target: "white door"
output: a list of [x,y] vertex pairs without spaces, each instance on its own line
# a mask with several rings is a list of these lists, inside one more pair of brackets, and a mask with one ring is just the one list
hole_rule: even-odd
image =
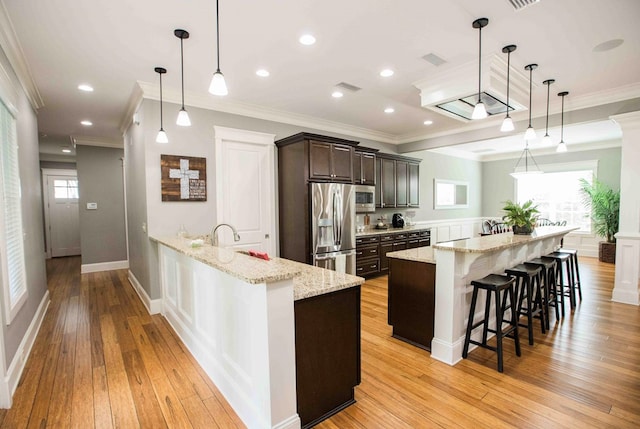
[[235,227],[241,238],[239,242],[234,242],[230,229],[226,227],[218,228],[218,236],[220,245],[268,252],[270,256],[276,256],[275,227],[275,178],[274,135],[215,126],[216,154],[216,193],[217,223],[227,223]]
[[52,174],[42,173],[46,187],[45,216],[47,243],[47,253],[53,257],[80,255],[80,237],[78,196],[78,181],[75,172],[68,174]]

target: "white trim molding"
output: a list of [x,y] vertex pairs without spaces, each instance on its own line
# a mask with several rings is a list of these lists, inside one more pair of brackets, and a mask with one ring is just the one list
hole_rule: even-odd
[[12,397],[15,392],[29,356],[49,305],[50,304],[49,291],[47,290],[44,295],[24,336],[8,368],[6,376],[0,381],[0,408],[10,408],[12,404]]
[[135,276],[132,271],[128,270],[128,279],[130,283],[133,287],[136,292],[143,303],[149,314],[157,314],[162,313],[163,308],[162,299],[158,299],[152,300],[142,286]]
[[115,261],[99,263],[87,264],[81,264],[81,274],[96,272],[115,270],[122,269],[129,269],[129,262],[126,260],[122,261]]

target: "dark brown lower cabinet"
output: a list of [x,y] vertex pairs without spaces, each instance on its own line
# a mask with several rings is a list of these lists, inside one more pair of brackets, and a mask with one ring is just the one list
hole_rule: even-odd
[[392,336],[427,350],[431,352],[431,344],[434,334],[435,282],[435,264],[425,263],[393,258],[389,258],[388,295],[388,322],[393,328]]
[[310,428],[355,402],[354,392],[361,379],[360,286],[358,286],[305,299],[294,301],[295,323],[297,404],[298,412],[303,428]]

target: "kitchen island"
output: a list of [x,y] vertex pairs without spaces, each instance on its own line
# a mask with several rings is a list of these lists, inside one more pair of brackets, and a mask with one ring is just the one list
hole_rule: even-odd
[[173,238],[151,238],[158,246],[163,313],[188,348],[246,425],[251,428],[297,428],[313,425],[354,402],[354,388],[360,381],[360,286],[365,279],[278,258],[267,261],[251,257],[238,251],[207,245],[191,248],[191,239]]
[[[396,314],[408,318],[403,313],[410,310],[411,300],[405,300],[405,307],[396,308],[399,302],[396,298],[397,290],[404,289],[406,293],[417,293],[424,296],[429,292],[428,277],[417,288],[414,284],[418,279],[414,276],[412,281],[407,280],[413,271],[417,272],[435,264],[435,284],[433,312],[433,337],[430,343],[431,357],[451,365],[455,364],[462,359],[462,351],[472,292],[471,281],[493,273],[502,273],[506,269],[528,260],[552,252],[560,246],[560,240],[576,227],[537,227],[531,235],[517,235],[506,233],[436,244],[432,248],[432,253],[421,248],[390,253],[386,255],[393,260],[403,261],[402,265],[398,264],[396,270],[402,269],[403,273],[393,273],[394,268],[392,264],[389,285],[389,321],[396,321]],[[411,332],[422,331],[423,338],[419,341],[404,337],[426,348],[426,332],[431,328],[427,320],[430,309],[422,307],[418,310],[423,313],[421,325],[413,328]],[[402,282],[396,282],[396,278],[403,278]],[[476,332],[474,336],[482,333]]]

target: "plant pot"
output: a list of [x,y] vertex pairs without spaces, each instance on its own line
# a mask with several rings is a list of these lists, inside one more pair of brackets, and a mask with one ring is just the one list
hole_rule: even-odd
[[532,233],[532,228],[529,226],[520,226],[514,225],[512,228],[514,234],[519,235],[528,235]]
[[615,263],[616,249],[616,243],[603,242],[599,242],[599,261],[609,263]]

